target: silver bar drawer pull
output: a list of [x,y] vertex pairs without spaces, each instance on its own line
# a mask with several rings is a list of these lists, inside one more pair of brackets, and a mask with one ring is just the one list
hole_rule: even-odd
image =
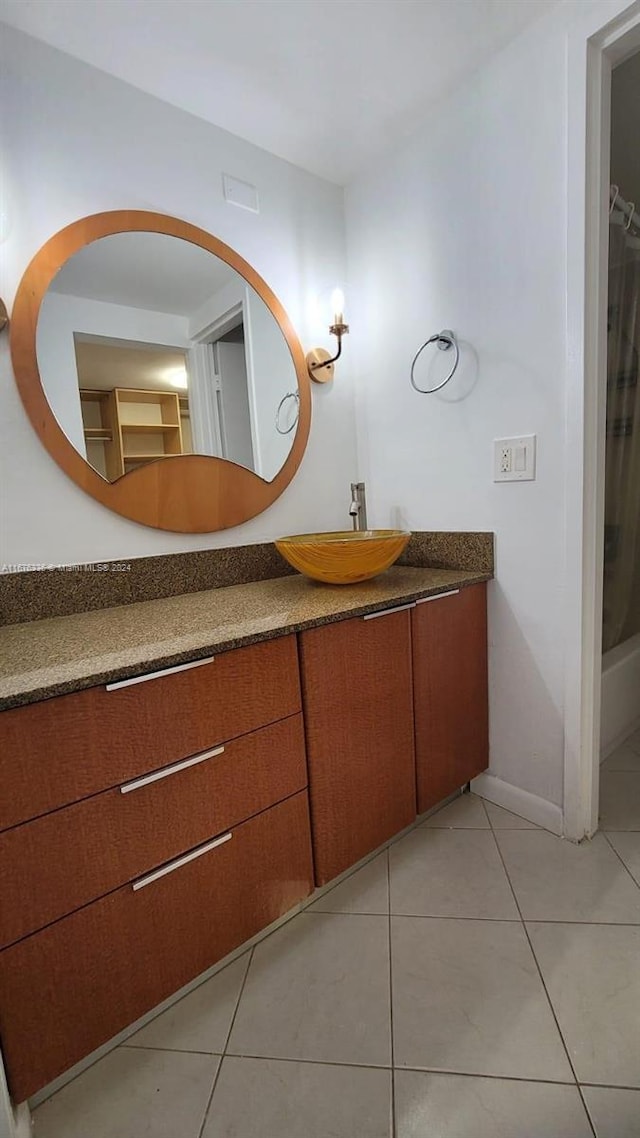
[[132,886],[133,891],[137,891],[149,885],[194,860],[229,841],[232,837],[232,831],[207,843],[163,866],[157,870],[134,882]]
[[194,661],[170,667],[142,675],[132,677],[127,679],[106,684],[106,691],[112,691],[141,683],[168,675],[177,673],[198,667],[214,661],[216,657],[212,656]]
[[458,589],[455,589],[436,594],[416,600],[416,605],[439,600],[445,597],[456,595],[461,591]]
[[412,602],[391,608],[375,612],[368,614],[363,617],[364,620],[371,620],[405,610],[411,609],[415,606],[415,602]]
[[223,745],[214,749],[203,752],[168,766],[120,786],[120,793],[125,794],[138,789],[196,765],[210,758],[223,754],[225,749]]

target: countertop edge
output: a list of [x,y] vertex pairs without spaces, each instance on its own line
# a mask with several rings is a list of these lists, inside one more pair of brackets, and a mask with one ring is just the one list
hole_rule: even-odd
[[[397,595],[378,602],[368,601],[357,607],[345,609],[299,621],[285,621],[275,627],[224,640],[208,639],[197,647],[162,655],[151,655],[136,667],[118,667],[104,671],[88,671],[81,676],[18,691],[0,697],[0,711],[12,710],[56,697],[123,680],[205,658],[211,655],[225,652],[349,619],[361,617],[405,604],[409,605],[419,600],[492,580],[493,573],[460,570],[460,578],[454,582],[430,587],[425,586],[411,591],[399,590]],[[457,570],[447,570],[453,574]]]

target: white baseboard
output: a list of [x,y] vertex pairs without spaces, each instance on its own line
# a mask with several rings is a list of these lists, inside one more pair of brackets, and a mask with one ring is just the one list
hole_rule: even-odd
[[602,662],[600,751],[603,758],[607,757],[638,727],[638,692],[640,688],[640,632],[604,654]]
[[633,734],[640,728],[640,717],[637,717],[634,721],[615,737],[605,746],[601,749],[600,760],[601,764]]
[[470,784],[472,792],[485,799],[512,812],[517,815],[562,837],[564,830],[562,809],[558,805],[506,782],[489,773],[485,772],[473,779]]

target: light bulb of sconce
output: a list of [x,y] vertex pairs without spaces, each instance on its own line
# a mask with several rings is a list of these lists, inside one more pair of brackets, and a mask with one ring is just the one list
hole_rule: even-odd
[[344,309],[344,292],[339,288],[335,288],[332,294],[331,301],[331,305],[334,313],[333,322],[335,325],[344,324],[344,319],[343,313]]

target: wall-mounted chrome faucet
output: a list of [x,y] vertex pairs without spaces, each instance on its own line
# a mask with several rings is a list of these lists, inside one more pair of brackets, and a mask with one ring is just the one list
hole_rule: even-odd
[[367,530],[367,519],[365,485],[364,482],[355,482],[351,484],[351,502],[349,508],[349,514],[353,520],[353,529],[356,531],[362,531]]

